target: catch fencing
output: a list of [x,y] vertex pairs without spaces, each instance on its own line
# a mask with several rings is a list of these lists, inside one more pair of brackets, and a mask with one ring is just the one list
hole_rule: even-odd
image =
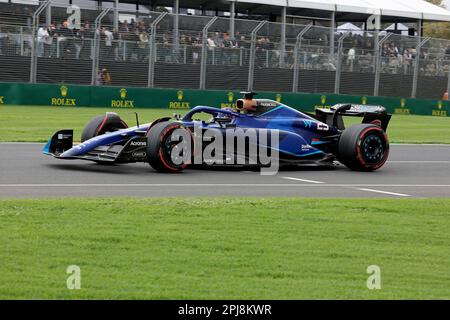
[[[67,20],[68,13],[67,6],[43,2],[38,6],[29,6],[27,17],[17,16],[22,20],[6,19],[11,24],[0,24],[0,81],[16,82],[108,85],[165,88],[266,91],[347,94],[365,96],[396,96],[418,98],[440,99],[449,85],[450,53],[450,41],[420,37],[403,36],[391,33],[357,31],[349,32],[311,25],[297,25],[209,16],[177,15],[164,12],[118,12],[111,8],[102,9],[80,9],[82,23],[73,30]],[[52,16],[51,27],[45,17],[47,6],[51,6]],[[117,16],[122,17],[120,23],[115,23]],[[2,9],[3,15],[8,18],[7,11]]]

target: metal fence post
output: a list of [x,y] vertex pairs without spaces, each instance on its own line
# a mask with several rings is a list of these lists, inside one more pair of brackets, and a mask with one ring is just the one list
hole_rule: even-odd
[[229,34],[231,39],[235,39],[235,25],[236,7],[236,2],[233,0],[234,1],[230,1],[230,19],[229,30]]
[[20,29],[20,37],[19,35],[20,43],[20,50],[21,56],[24,56],[24,43],[23,30],[23,26],[21,26]]
[[431,38],[428,37],[423,39],[423,40],[418,42],[416,49],[416,55],[415,59],[414,70],[412,88],[411,98],[416,98],[417,93],[418,79],[419,74],[420,70],[420,61],[421,49]]
[[106,8],[96,17],[94,25],[94,47],[92,59],[92,68],[91,81],[91,85],[95,85],[96,83],[97,74],[99,66],[100,43],[100,33],[99,35],[100,30],[99,29],[101,25],[102,20],[111,9],[112,8]]
[[335,79],[335,84],[334,93],[339,95],[340,91],[340,86],[342,63],[341,64],[343,49],[343,40],[348,37],[350,33],[346,32],[338,39],[337,60],[336,64]]
[[47,26],[51,25],[52,15],[51,5],[48,5],[46,8],[46,22],[45,22]]
[[250,50],[249,65],[248,82],[248,86],[247,90],[252,92],[253,88],[253,82],[254,72],[256,53],[256,40],[257,32],[268,22],[266,21],[262,21],[255,27],[251,33],[251,45]]
[[169,13],[165,12],[164,12],[155,19],[152,23],[150,27],[151,33],[149,39],[149,57],[148,78],[148,87],[153,88],[154,86],[154,68],[156,57],[156,27],[161,20]]
[[282,7],[281,20],[281,39],[280,44],[281,48],[280,49],[279,61],[279,65],[280,69],[285,67],[286,47],[286,21],[287,7]]
[[312,28],[312,24],[308,24],[310,25],[305,26],[301,32],[297,35],[296,39],[296,43],[294,49],[294,67],[293,65],[294,70],[293,83],[293,87],[292,92],[296,93],[297,91],[298,93],[299,70],[299,54],[301,47],[303,36],[306,32],[307,32]]
[[176,53],[177,51],[178,53],[179,39],[179,26],[180,10],[179,4],[180,0],[174,0],[173,3],[173,7],[172,14],[174,15],[173,28],[173,47]]
[[44,2],[36,9],[36,10],[33,15],[33,19],[32,33],[31,50],[30,73],[30,83],[36,83],[37,65],[37,57],[36,53],[37,39],[37,33],[39,25],[39,17],[43,10],[45,10],[48,5],[50,5],[51,1],[52,0],[48,0]]
[[207,23],[203,29],[202,34],[202,51],[200,65],[200,89],[205,89],[206,85],[206,76],[207,60],[208,56],[207,52],[207,48],[208,30],[211,26],[218,18],[219,17],[215,16]]
[[331,18],[330,35],[330,55],[334,55],[335,48],[335,44],[336,28],[336,13],[334,10],[331,14]]
[[241,46],[239,49],[240,53],[239,51],[239,66],[242,67],[243,65],[243,49]]
[[448,76],[447,89],[447,94],[450,93],[450,69],[448,72]]
[[374,96],[378,96],[379,94],[380,75],[381,73],[382,63],[381,58],[382,60],[382,53],[383,43],[390,38],[393,34],[391,33],[387,33],[387,35],[377,42],[377,48],[375,60],[375,75],[374,92]]

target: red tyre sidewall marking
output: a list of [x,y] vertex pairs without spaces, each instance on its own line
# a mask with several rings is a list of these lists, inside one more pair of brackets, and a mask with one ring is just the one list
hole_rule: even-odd
[[106,123],[106,122],[108,118],[108,114],[106,114],[104,119],[103,120],[101,124],[97,129],[95,132],[95,136],[99,135],[99,134],[103,128]]
[[[164,157],[163,152],[162,145],[159,148],[159,154],[158,152],[161,161],[166,168],[175,172],[177,172],[184,169],[188,164],[186,163],[182,164],[179,169],[175,168],[168,163],[167,162]],[[164,130],[160,136],[160,143],[162,144],[166,135],[172,131],[176,129],[181,128],[181,125],[177,124],[175,124],[168,127]]]
[[381,163],[374,167],[374,171],[375,170],[383,166],[386,162],[388,158],[389,154],[390,151],[388,138],[386,133],[383,132],[383,136],[385,137],[386,143],[386,147],[385,156]]
[[[383,131],[381,128],[376,128],[372,127],[366,129],[359,135],[357,143],[357,158],[362,165],[367,168],[371,168],[375,170],[379,168],[384,165],[384,164],[387,160],[389,153],[389,144],[387,136]],[[374,130],[382,134],[386,141],[386,149],[385,154],[383,159],[380,163],[373,167],[365,162],[361,154],[361,147],[362,139],[364,138],[365,134],[371,131],[372,130]]]
[[166,162],[162,153],[162,149],[160,149],[159,152],[159,156],[161,161],[166,168],[174,172],[177,172],[183,168],[180,169],[177,169],[173,167]]
[[371,122],[370,123],[379,127],[381,127],[382,123],[381,120],[375,119],[377,120],[374,120]]

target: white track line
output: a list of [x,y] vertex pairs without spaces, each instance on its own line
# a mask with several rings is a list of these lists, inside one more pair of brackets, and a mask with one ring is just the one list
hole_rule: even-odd
[[435,147],[433,146],[446,147],[450,147],[450,144],[441,144],[437,143],[435,144],[429,143],[425,143],[419,144],[421,143],[416,144],[412,143],[390,143],[390,145],[401,146],[430,146]]
[[396,196],[405,197],[411,197],[411,195],[398,193],[390,192],[379,190],[370,189],[364,188],[356,188],[357,190],[369,192],[384,194]]
[[43,146],[47,143],[43,142],[0,142],[0,145],[41,145]]
[[0,188],[21,187],[25,188],[30,187],[42,188],[53,187],[123,187],[197,187],[290,187],[288,188],[297,187],[323,187],[327,188],[332,187],[350,187],[357,188],[398,187],[415,188],[419,187],[426,188],[450,188],[450,185],[422,185],[418,184],[414,185],[402,184],[310,184],[289,184],[259,183],[248,184],[230,183],[221,184],[213,183],[195,183],[191,184],[187,183],[168,183],[146,184],[128,184],[124,183],[110,184],[100,184],[96,183],[91,184],[87,183],[71,184],[66,184],[56,183],[54,184],[0,184]]
[[291,177],[283,177],[283,179],[291,180],[295,181],[299,181],[304,182],[316,184],[324,184],[325,182],[316,181],[312,180],[303,179]]
[[387,161],[387,163],[398,163],[409,164],[407,163],[416,164],[426,163],[433,164],[445,164],[450,163],[450,161],[444,160],[426,160],[420,161],[422,160],[400,161],[393,160],[391,161]]

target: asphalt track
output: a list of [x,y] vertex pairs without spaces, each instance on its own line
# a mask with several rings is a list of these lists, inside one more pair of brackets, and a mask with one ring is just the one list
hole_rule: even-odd
[[41,153],[42,144],[15,143],[0,143],[0,198],[29,198],[79,196],[214,196],[281,196],[351,198],[413,198],[450,197],[450,145],[391,145],[391,154],[388,162],[381,170],[371,173],[352,172],[342,166],[332,169],[310,167],[280,172],[273,176],[261,176],[259,171],[215,170],[187,170],[179,174],[160,174],[144,163],[108,166],[82,161],[64,161],[45,156]]

